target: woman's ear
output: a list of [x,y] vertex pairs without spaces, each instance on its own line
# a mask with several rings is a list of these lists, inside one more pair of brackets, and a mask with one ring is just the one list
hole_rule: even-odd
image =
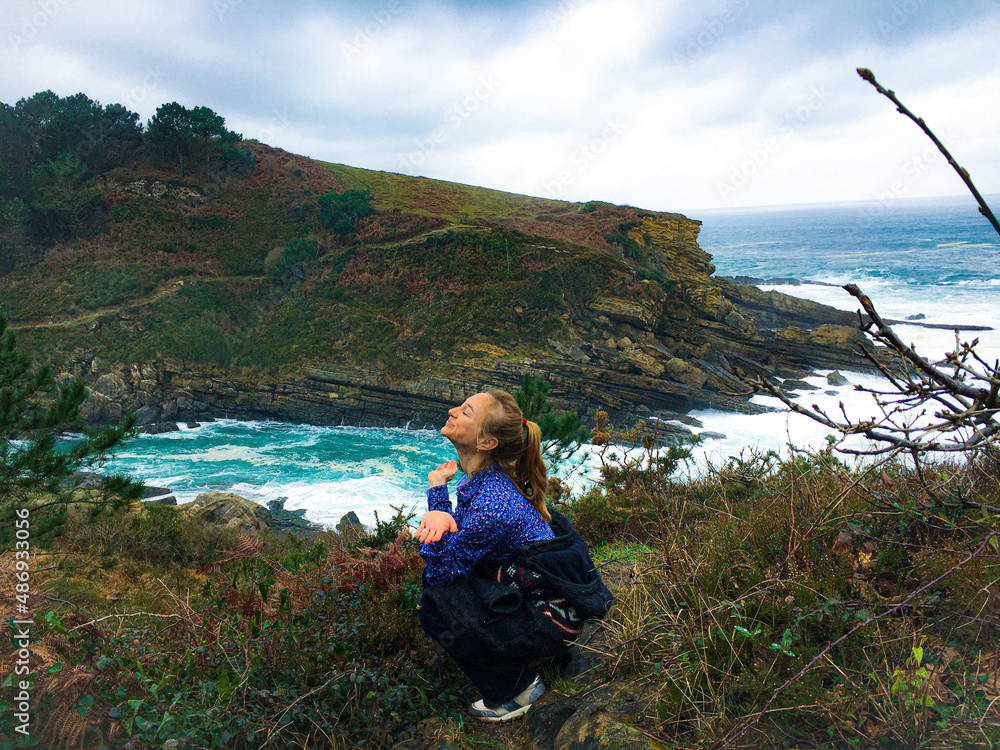
[[484,451],[490,451],[494,449],[498,446],[498,442],[497,438],[493,436],[489,436],[480,439],[477,443],[477,450]]

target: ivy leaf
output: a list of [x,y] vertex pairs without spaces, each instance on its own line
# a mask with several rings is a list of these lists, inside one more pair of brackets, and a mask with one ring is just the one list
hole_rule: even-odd
[[95,702],[93,696],[89,695],[84,695],[78,700],[76,707],[79,712],[83,717],[87,718],[90,710],[94,703]]

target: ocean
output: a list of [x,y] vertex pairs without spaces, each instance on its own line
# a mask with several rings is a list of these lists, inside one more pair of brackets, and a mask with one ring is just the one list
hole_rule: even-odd
[[[921,323],[990,326],[993,330],[962,334],[962,340],[980,339],[978,350],[989,362],[1000,357],[1000,238],[977,209],[972,197],[962,197],[689,212],[689,216],[703,222],[698,244],[713,256],[717,275],[796,280],[801,284],[760,286],[850,311],[859,307],[839,285],[857,283],[885,318],[903,320],[922,314]],[[427,470],[453,457],[450,445],[433,430],[303,426],[283,423],[222,420],[172,433],[142,436],[126,444],[103,470],[128,472],[150,485],[171,488],[182,503],[208,490],[231,491],[263,504],[282,497],[287,509],[305,509],[306,519],[332,526],[346,513],[354,510],[365,525],[393,514],[392,505],[417,512],[424,508]],[[711,411],[693,412],[703,427],[694,431],[726,435],[702,441],[687,472],[698,474],[708,460],[715,464],[751,449],[784,451],[789,446],[820,448],[829,431],[803,417],[780,410],[761,415],[740,415]],[[854,390],[853,385],[877,386],[876,375],[844,372],[851,385],[833,388],[822,371],[807,380],[820,388],[800,396],[807,403],[835,409],[841,401],[853,416],[872,414],[872,397]],[[936,358],[955,348],[955,332],[903,324],[893,328],[924,357]],[[582,490],[588,482],[586,471],[578,473],[574,486]],[[1000,195],[985,196],[994,211],[1000,210]],[[755,401],[778,407],[776,399],[756,395]]]

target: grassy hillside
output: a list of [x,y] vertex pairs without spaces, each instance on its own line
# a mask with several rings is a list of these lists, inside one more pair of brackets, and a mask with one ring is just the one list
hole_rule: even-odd
[[[1,310],[21,332],[22,341],[51,354],[89,348],[122,362],[164,356],[229,367],[281,368],[338,354],[358,363],[399,364],[391,349],[412,353],[451,353],[458,341],[473,340],[510,345],[512,333],[526,345],[536,344],[561,326],[560,315],[583,308],[598,286],[626,286],[637,281],[633,270],[605,240],[625,219],[637,216],[635,209],[568,204],[459,185],[316,162],[254,144],[258,167],[249,177],[224,185],[177,180],[177,175],[145,164],[108,173],[100,191],[106,207],[98,234],[51,247],[36,263],[0,278]],[[317,196],[351,189],[370,191],[377,213],[361,221],[348,237],[338,237],[317,218]],[[315,254],[283,277],[276,271],[289,244],[303,239],[315,245]]]
[[[695,408],[749,409],[740,375],[799,376],[812,367],[861,369],[854,316],[816,304],[715,279],[710,256],[697,245],[699,222],[677,215],[603,203],[571,203],[319,162],[251,141],[239,147],[250,166],[238,175],[180,173],[143,160],[61,186],[56,206],[77,205],[86,194],[91,217],[66,238],[24,254],[27,259],[0,277],[0,312],[8,317],[25,347],[92,385],[101,373],[112,374],[123,383],[109,409],[99,400],[88,413],[94,423],[149,406],[148,423],[215,413],[329,423],[365,418],[372,424],[420,424],[466,387],[515,386],[526,367],[550,380],[558,407],[591,416],[600,408],[620,417],[653,411],[666,416]],[[182,414],[163,406],[179,398],[196,405]],[[134,365],[153,367],[155,387],[138,375]]]

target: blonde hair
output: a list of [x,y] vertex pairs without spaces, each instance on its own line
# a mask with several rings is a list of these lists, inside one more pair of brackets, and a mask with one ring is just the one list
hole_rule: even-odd
[[495,408],[488,410],[481,427],[481,437],[496,437],[498,444],[490,453],[490,458],[511,480],[522,495],[527,498],[545,521],[550,522],[551,516],[546,506],[548,487],[547,471],[541,452],[541,432],[536,422],[524,420],[521,410],[513,397],[506,391],[496,389],[486,392],[495,400]]

